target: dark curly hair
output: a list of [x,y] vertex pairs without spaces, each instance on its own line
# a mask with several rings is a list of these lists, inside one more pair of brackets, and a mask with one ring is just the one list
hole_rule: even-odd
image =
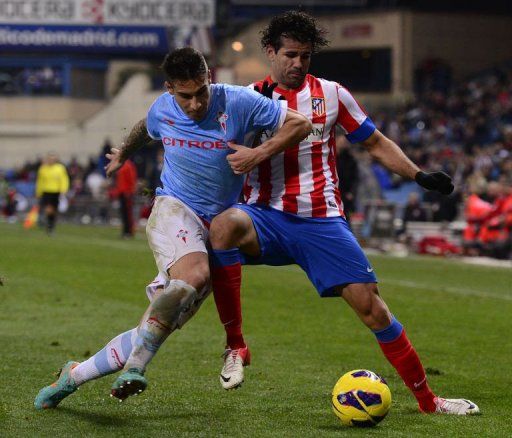
[[268,26],[260,32],[261,36],[261,45],[264,49],[268,47],[273,47],[276,52],[281,48],[281,37],[285,37],[293,39],[302,43],[311,43],[313,52],[317,51],[322,47],[326,46],[330,43],[325,37],[327,31],[317,26],[316,20],[310,15],[306,13],[292,10],[272,18]]
[[193,80],[207,74],[208,68],[203,55],[198,51],[190,47],[186,47],[177,49],[167,54],[164,59],[161,68],[166,75],[168,80],[178,80],[182,81]]

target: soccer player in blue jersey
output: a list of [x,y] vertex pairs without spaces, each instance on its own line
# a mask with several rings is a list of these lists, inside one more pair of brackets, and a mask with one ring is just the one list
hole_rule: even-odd
[[[285,101],[274,101],[243,87],[209,83],[211,76],[203,56],[193,48],[183,48],[170,53],[165,59],[162,67],[167,77],[166,86],[168,91],[156,99],[149,111],[146,119],[140,121],[132,130],[122,149],[114,149],[106,156],[111,160],[106,168],[108,176],[114,174],[136,149],[155,139],[160,139],[164,144],[165,161],[161,177],[163,187],[157,190],[155,203],[147,225],[147,234],[160,274],[166,280],[163,288],[149,288],[151,302],[138,327],[116,337],[93,357],[82,363],[70,361],[63,367],[57,381],[41,390],[34,402],[37,409],[54,408],[84,382],[125,368],[112,387],[112,395],[121,400],[143,391],[147,385],[144,373],[147,365],[171,332],[181,327],[197,310],[210,291],[207,245],[209,223],[213,217],[237,201],[243,184],[243,175],[266,159],[295,144],[307,136],[311,129],[311,123],[296,111],[288,109]],[[256,133],[266,129],[278,130],[276,135],[256,148],[243,147],[244,142]]]

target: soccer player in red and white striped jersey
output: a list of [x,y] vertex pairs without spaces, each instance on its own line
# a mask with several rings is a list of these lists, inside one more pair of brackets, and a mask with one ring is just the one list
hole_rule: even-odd
[[[296,263],[305,271],[321,297],[340,296],[352,307],[360,319],[374,334],[384,354],[416,398],[421,411],[467,415],[479,412],[477,405],[464,399],[447,399],[436,396],[429,387],[424,369],[401,324],[390,311],[378,291],[375,273],[344,218],[335,165],[335,126],[340,125],[350,143],[361,142],[372,156],[390,170],[408,179],[414,180],[424,188],[448,194],[453,191],[452,178],[441,172],[425,173],[409,160],[399,147],[376,129],[372,121],[346,88],[335,82],[317,78],[308,73],[312,53],[328,43],[312,16],[299,12],[289,12],[272,18],[267,28],[263,29],[261,43],[271,64],[271,75],[253,85],[256,90],[270,98],[287,100],[288,106],[307,116],[314,125],[310,135],[299,144],[259,164],[257,168],[248,173],[244,191],[246,204],[240,204],[218,215],[211,223],[210,240],[213,250],[212,284],[218,312],[227,334],[227,345],[220,381],[225,390],[239,387],[244,378],[244,366],[250,362],[249,350],[243,339],[241,328],[242,319],[240,301],[241,264],[260,264],[283,265]],[[262,139],[272,136],[272,132],[263,132]]]
[[[343,211],[336,170],[336,154],[335,129],[337,124],[342,128],[352,143],[368,137],[376,130],[371,120],[347,89],[336,83],[307,74],[303,83],[296,89],[283,89],[278,86],[271,90],[273,99],[284,98],[288,101],[288,106],[307,116],[313,124],[313,129],[309,136],[298,145],[264,162],[249,174],[244,189],[244,196],[247,204],[260,204],[303,217],[338,217],[343,215]],[[270,75],[263,80],[251,85],[259,89],[274,82]],[[272,133],[264,132],[263,137],[268,137]]]

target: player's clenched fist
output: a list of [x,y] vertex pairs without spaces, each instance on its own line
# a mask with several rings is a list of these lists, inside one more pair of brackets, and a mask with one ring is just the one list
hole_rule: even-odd
[[234,152],[228,155],[227,159],[234,173],[239,174],[248,173],[262,161],[265,159],[259,148],[251,148],[228,141],[228,145]]

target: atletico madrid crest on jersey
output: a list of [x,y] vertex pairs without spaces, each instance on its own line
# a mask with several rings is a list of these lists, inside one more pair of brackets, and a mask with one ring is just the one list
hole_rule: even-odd
[[325,114],[325,102],[324,98],[313,98],[311,99],[312,103],[312,107],[313,115],[316,116],[321,116]]

